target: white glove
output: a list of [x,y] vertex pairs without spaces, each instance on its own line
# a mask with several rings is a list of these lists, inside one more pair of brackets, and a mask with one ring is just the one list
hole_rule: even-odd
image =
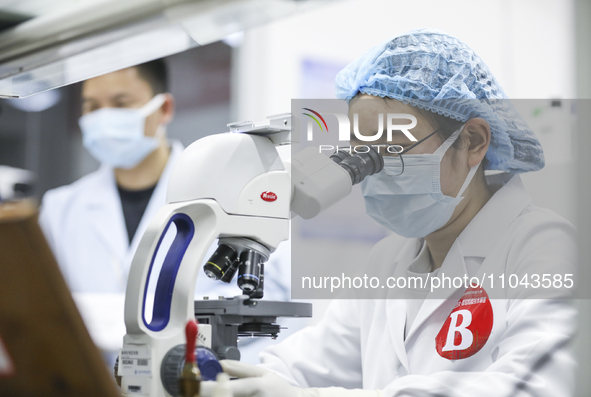
[[[290,385],[285,380],[275,373],[259,367],[233,360],[222,360],[220,362],[225,372],[230,376],[240,378],[229,382],[234,397],[275,397],[279,396],[284,397],[383,397],[382,392],[377,390],[351,390],[340,388],[310,388],[304,389]],[[214,397],[214,390],[217,382],[201,382],[201,397]]]

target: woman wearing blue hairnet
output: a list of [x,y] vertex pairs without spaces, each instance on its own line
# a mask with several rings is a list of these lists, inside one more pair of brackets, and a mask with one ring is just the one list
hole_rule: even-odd
[[[482,281],[392,299],[370,300],[334,300],[321,322],[298,333],[261,354],[261,368],[234,362],[223,363],[227,372],[242,379],[230,382],[234,396],[341,397],[506,396],[568,396],[572,394],[574,363],[569,352],[576,313],[562,287],[572,285],[576,250],[573,225],[550,211],[533,206],[517,173],[538,170],[544,166],[543,150],[532,132],[519,116],[486,65],[466,44],[444,33],[423,29],[407,33],[372,49],[337,75],[337,97],[349,101],[350,116],[358,114],[358,133],[352,137],[352,147],[380,129],[377,115],[400,114],[415,116],[417,123],[411,132],[417,141],[399,139],[397,151],[384,155],[384,169],[361,183],[368,215],[397,234],[378,242],[367,261],[384,276],[440,280],[466,278]],[[514,288],[491,282],[513,274],[531,283],[532,288],[512,282]],[[204,384],[202,395],[207,396],[212,385]],[[484,170],[503,171],[486,177]]]

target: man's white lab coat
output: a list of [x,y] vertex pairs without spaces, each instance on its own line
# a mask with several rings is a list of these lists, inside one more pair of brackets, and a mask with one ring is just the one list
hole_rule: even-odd
[[113,168],[104,164],[96,171],[71,184],[48,191],[43,197],[39,222],[62,270],[68,284],[73,292],[95,293],[121,293],[125,291],[130,264],[140,239],[148,224],[160,207],[164,205],[168,180],[174,164],[183,150],[182,143],[173,141],[169,159],[151,197],[131,243],[129,241],[122,208]]

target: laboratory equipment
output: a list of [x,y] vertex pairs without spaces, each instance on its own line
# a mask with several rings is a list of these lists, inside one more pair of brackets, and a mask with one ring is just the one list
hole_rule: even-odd
[[[183,344],[185,324],[196,317],[206,319],[199,327],[199,341],[202,346],[213,348],[220,358],[239,358],[234,341],[239,332],[275,337],[279,329],[272,323],[279,316],[311,316],[310,303],[257,301],[264,293],[264,263],[281,242],[288,239],[290,212],[308,220],[350,193],[353,184],[382,169],[384,161],[375,149],[356,155],[341,153],[332,160],[314,147],[309,147],[284,163],[274,146],[291,142],[291,114],[281,114],[257,123],[249,122],[229,125],[232,132],[208,136],[195,142],[186,149],[177,162],[170,178],[166,205],[161,208],[146,230],[132,262],[126,294],[125,317],[127,332],[119,358],[119,371],[123,392],[130,396],[170,396],[161,375],[166,355]],[[208,303],[194,302],[195,283],[207,250],[217,238],[220,245],[203,270],[209,276],[229,283],[237,271],[237,284],[245,294],[241,297],[219,300],[216,307],[207,308]],[[158,273],[157,259],[166,237],[172,240]],[[149,287],[156,280],[152,316],[146,315],[150,309],[147,298]],[[220,324],[230,325],[229,334],[220,336]],[[228,314],[233,311],[235,315],[232,320]]]

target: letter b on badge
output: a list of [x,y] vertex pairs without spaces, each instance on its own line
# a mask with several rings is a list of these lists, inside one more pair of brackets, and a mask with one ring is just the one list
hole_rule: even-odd
[[493,310],[485,290],[480,288],[471,288],[467,290],[447,319],[436,337],[436,348],[439,355],[444,358],[451,360],[463,359],[471,356],[480,351],[487,341],[491,333],[493,324]]
[[[472,332],[467,327],[472,323],[472,313],[468,310],[459,310],[450,314],[451,321],[449,327],[445,345],[441,348],[443,352],[455,350],[464,350],[471,346],[474,338]],[[456,337],[456,333],[459,333],[461,342],[457,345],[455,343]]]

